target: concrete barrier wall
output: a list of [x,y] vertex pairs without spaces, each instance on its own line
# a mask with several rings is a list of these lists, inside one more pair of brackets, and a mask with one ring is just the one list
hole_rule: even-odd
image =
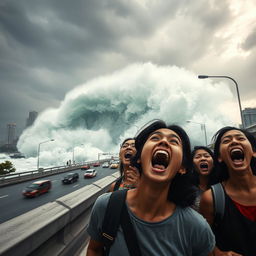
[[47,256],[63,256],[78,255],[81,250],[86,246],[89,238],[86,230],[88,225],[91,209],[98,196],[108,191],[110,184],[116,180],[119,176],[119,171],[112,175],[108,176],[78,190],[49,203],[1,224],[0,225],[0,232],[1,236],[0,243],[0,256],[18,256],[22,255]]

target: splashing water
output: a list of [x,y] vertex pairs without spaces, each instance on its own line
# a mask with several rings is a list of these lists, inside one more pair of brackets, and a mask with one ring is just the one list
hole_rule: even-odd
[[39,115],[33,126],[23,132],[18,142],[18,150],[28,157],[37,157],[38,144],[51,138],[55,141],[42,144],[40,148],[40,162],[44,165],[61,165],[72,158],[73,148],[76,161],[97,159],[98,153],[107,152],[118,152],[119,144],[124,138],[134,136],[137,130],[148,121],[155,118],[160,118],[167,122],[181,125],[188,132],[193,144],[204,144],[204,139],[202,131],[199,125],[185,122],[189,120],[206,124],[208,137],[225,125],[232,125],[230,118],[224,111],[226,101],[232,100],[233,97],[228,87],[220,83],[217,87],[209,80],[200,81],[195,74],[182,68],[167,66],[159,66],[149,63],[135,64],[127,67],[110,75],[96,78],[82,85],[78,86],[68,93],[58,108],[46,110]]

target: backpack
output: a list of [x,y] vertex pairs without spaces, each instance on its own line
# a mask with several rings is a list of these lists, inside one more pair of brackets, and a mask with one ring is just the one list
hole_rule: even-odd
[[225,207],[225,195],[224,190],[221,183],[217,183],[217,184],[211,186],[211,189],[213,197],[214,211],[214,222],[213,226],[217,227],[222,219],[224,215]]
[[125,201],[126,201],[127,189],[119,190],[112,192],[108,203],[104,217],[102,228],[102,235],[104,246],[104,255],[109,255],[110,248],[114,242],[117,232],[119,225],[121,225],[123,231],[126,244],[130,255],[135,256],[141,256],[140,250],[139,248],[135,231],[133,228],[127,208]]

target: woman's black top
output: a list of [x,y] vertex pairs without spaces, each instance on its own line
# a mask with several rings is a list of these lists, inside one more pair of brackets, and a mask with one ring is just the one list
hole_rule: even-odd
[[244,216],[237,208],[229,196],[225,193],[225,212],[223,218],[220,222],[217,227],[213,226],[213,231],[215,235],[216,239],[216,245],[220,250],[225,251],[229,251],[231,250],[244,256],[251,256],[256,255],[256,222],[253,221]]

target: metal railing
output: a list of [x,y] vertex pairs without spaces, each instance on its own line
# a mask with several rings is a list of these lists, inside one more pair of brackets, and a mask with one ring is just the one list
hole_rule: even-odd
[[44,168],[39,168],[38,170],[34,170],[25,172],[13,173],[2,175],[0,175],[0,187],[17,183],[35,179],[38,178],[45,177],[53,175],[60,173],[71,171],[82,167],[83,165],[90,164],[88,165],[98,162],[102,163],[102,162],[110,160],[111,159],[103,159],[99,161],[98,160],[90,161],[79,163],[74,164],[67,166],[68,165],[54,167]]

